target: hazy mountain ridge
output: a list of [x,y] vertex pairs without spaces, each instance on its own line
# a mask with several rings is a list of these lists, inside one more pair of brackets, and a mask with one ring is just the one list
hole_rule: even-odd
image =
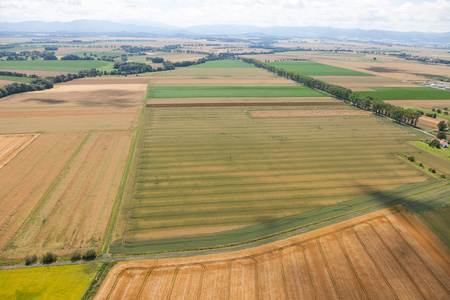
[[432,43],[450,45],[450,32],[443,33],[410,31],[412,32],[403,32],[379,30],[349,29],[345,29],[329,27],[317,27],[313,26],[305,27],[276,26],[272,27],[262,27],[246,25],[203,25],[187,27],[179,27],[167,25],[162,23],[150,22],[145,25],[125,24],[111,21],[91,20],[76,20],[69,22],[52,22],[34,21],[18,22],[14,23],[8,22],[0,22],[0,33],[5,34],[13,35],[21,33],[55,33],[73,34],[78,37],[81,34],[101,34],[110,35],[118,32],[122,37],[128,33],[132,36],[177,36],[182,35],[190,37],[200,36],[235,35],[267,36],[288,37],[321,38],[328,38],[344,40],[349,39],[386,41],[390,41],[415,43]]

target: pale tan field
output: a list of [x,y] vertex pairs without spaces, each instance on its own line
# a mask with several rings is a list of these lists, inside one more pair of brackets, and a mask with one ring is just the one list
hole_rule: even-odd
[[2,80],[0,80],[0,87],[10,84],[14,83],[14,81]]
[[328,59],[316,59],[317,62],[329,65],[353,70],[366,73],[373,74],[378,76],[400,80],[406,80],[411,81],[418,80],[420,81],[427,80],[426,75],[435,75],[448,76],[449,72],[449,67],[442,65],[425,64],[413,61],[391,62],[376,64],[368,62],[361,62],[343,61]]
[[0,111],[13,110],[32,110],[73,109],[114,108],[140,107],[144,101],[147,79],[127,78],[116,79],[108,78],[88,78],[55,85],[54,89],[19,94],[3,98],[0,102]]
[[[40,136],[31,144],[0,170],[0,205],[2,208],[0,211],[0,250],[2,250],[22,224],[31,214],[53,182],[57,177],[81,143],[85,137],[85,134],[71,134],[61,135],[47,134]],[[44,221],[42,216],[36,216],[38,222]]]
[[27,147],[38,135],[11,135],[7,136],[0,136],[0,169],[5,165],[12,159],[21,151]]
[[69,255],[75,250],[97,249],[101,246],[122,178],[131,144],[145,97],[147,79],[137,78],[88,78],[56,85],[54,89],[15,95],[3,99],[0,103],[0,133],[34,134],[41,133],[37,138],[0,169],[0,245],[0,258],[5,259],[21,259],[31,251],[39,255],[47,251],[51,251],[59,255]]
[[113,132],[93,133],[87,136],[85,142],[80,151],[65,167],[40,200],[9,242],[10,246],[3,250],[5,256],[18,256],[23,255],[32,250],[41,252],[50,250],[60,254],[70,254],[73,249],[85,250],[100,247],[107,227],[112,209],[114,205],[119,185],[121,181],[132,138],[132,132],[122,131],[124,132]]
[[[8,71],[15,72],[24,73],[28,75],[35,75],[43,77],[48,76],[55,76],[63,74],[68,74],[69,72],[50,71],[31,70],[6,70],[2,69],[2,71]],[[44,49],[42,48],[41,50],[37,50],[39,51],[43,51]]]
[[239,251],[182,258],[149,260],[118,263],[109,273],[94,299],[294,299],[448,299],[450,295],[450,275],[449,254],[446,249],[400,206],[394,209],[378,211],[329,226],[261,246]]
[[421,107],[427,109],[431,109],[435,107],[450,107],[450,100],[386,100],[388,101],[383,101],[397,106],[408,107]]
[[[169,78],[167,79],[184,77],[184,80],[201,79],[217,79],[232,80],[234,79],[237,84],[241,80],[272,80],[279,81],[280,79],[279,77],[270,73],[265,70],[258,68],[179,68],[169,72],[161,72],[147,73],[146,75],[152,80],[153,76],[160,80],[164,78]],[[284,79],[286,81],[290,80]]]
[[437,130],[437,127],[438,123],[442,121],[447,122],[447,120],[438,117],[434,118],[425,116],[421,116],[419,119],[418,124],[419,127],[432,130]]
[[333,84],[339,85],[350,89],[353,91],[372,91],[372,89],[366,87],[419,87],[421,86],[412,83],[406,82],[400,80],[375,76],[312,76],[315,78]]
[[303,117],[326,116],[345,116],[366,115],[372,115],[372,113],[367,111],[357,110],[284,110],[286,111],[278,110],[272,111],[252,111],[251,114],[254,117]]

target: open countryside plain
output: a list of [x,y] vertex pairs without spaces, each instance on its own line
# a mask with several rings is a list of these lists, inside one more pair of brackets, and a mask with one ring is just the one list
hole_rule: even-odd
[[259,247],[234,252],[174,259],[162,259],[120,263],[108,274],[95,299],[298,299],[449,299],[450,271],[447,250],[414,219],[400,207],[396,209],[382,210],[330,226]]
[[0,202],[3,208],[0,213],[0,246],[2,258],[22,258],[29,253],[41,254],[48,250],[61,255],[69,255],[76,250],[97,249],[101,247],[121,181],[144,99],[147,79],[115,79],[91,78],[57,85],[54,89],[11,96],[1,100],[0,125],[2,137],[27,136],[36,137],[0,170]]
[[[111,252],[122,253],[165,251],[224,245],[230,243],[230,235],[235,232],[234,242],[239,242],[240,230],[282,218],[320,209],[326,207],[370,195],[402,188],[413,190],[413,186],[433,186],[435,181],[427,172],[417,169],[396,154],[414,149],[407,140],[417,140],[417,136],[390,125],[381,119],[369,115],[361,116],[349,114],[335,115],[325,112],[323,116],[309,117],[253,117],[253,111],[268,111],[283,116],[283,111],[290,112],[274,103],[273,107],[179,108],[152,108],[148,110],[136,166],[135,183],[123,208]],[[292,110],[331,111],[350,110],[351,106],[303,106],[299,105]],[[252,238],[257,238],[273,233],[273,228],[260,229]],[[220,75],[220,69],[205,68],[205,73]],[[235,69],[234,78],[239,81],[239,69]],[[225,74],[230,74],[234,69],[223,68]],[[222,239],[220,233],[229,233]],[[149,98],[148,103],[152,104],[153,98]],[[170,98],[175,103],[178,98]],[[368,203],[376,204],[377,200]]]

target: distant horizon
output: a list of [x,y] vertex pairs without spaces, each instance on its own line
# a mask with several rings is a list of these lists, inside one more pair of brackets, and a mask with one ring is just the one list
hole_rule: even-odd
[[[402,31],[391,29],[382,29],[372,28],[368,29],[362,28],[347,28],[335,26],[305,25],[279,25],[263,26],[247,24],[228,24],[224,23],[208,24],[201,24],[188,26],[184,26],[172,25],[161,22],[138,22],[122,20],[89,19],[76,19],[68,21],[49,21],[37,20],[15,21],[0,21],[0,24],[16,24],[28,22],[57,23],[67,24],[73,22],[85,21],[102,22],[111,22],[116,24],[125,25],[129,25],[139,27],[155,27],[179,29],[185,29],[206,26],[214,26],[221,27],[219,26],[242,27],[251,27],[267,29],[279,27],[282,28],[330,28],[340,30],[352,30],[375,31],[380,31],[404,33],[420,33],[441,34],[445,34],[450,33],[450,29],[447,31],[431,31],[409,30]],[[2,29],[0,26],[0,32]]]
[[345,29],[380,30],[402,32],[426,32],[441,33],[450,31],[450,1],[444,0],[369,0],[362,1],[350,0],[231,0],[226,2],[217,0],[204,1],[200,0],[129,0],[125,1],[111,0],[70,0],[66,1],[56,0],[2,0],[0,4],[0,19],[4,22],[40,21],[49,22],[69,22],[77,20],[99,20],[116,22],[126,24],[144,25],[150,21],[183,28],[204,25],[232,25],[266,27],[286,26],[291,27],[329,27]]

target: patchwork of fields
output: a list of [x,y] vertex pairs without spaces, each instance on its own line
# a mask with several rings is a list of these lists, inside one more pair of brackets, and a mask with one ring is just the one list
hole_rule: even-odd
[[348,69],[336,67],[315,62],[270,62],[268,64],[287,71],[292,72],[303,75],[312,76],[373,76],[372,74],[364,73],[355,71]]
[[[262,228],[264,224],[309,212],[314,212],[333,205],[343,205],[335,210],[340,211],[349,201],[376,194],[388,199],[390,191],[411,191],[420,186],[424,188],[433,177],[428,173],[411,165],[396,154],[416,150],[407,141],[419,138],[370,115],[338,102],[320,106],[310,102],[310,95],[297,95],[294,108],[277,106],[277,101],[289,101],[292,97],[291,91],[301,87],[295,86],[270,86],[278,95],[269,107],[241,106],[236,99],[247,99],[264,89],[264,85],[256,85],[255,81],[246,86],[209,86],[208,82],[226,74],[239,82],[248,75],[240,70],[262,71],[261,78],[271,73],[253,68],[198,68],[192,70],[203,70],[206,78],[198,79],[203,73],[190,74],[186,80],[206,83],[193,86],[178,84],[179,73],[173,73],[175,85],[170,87],[170,73],[164,78],[157,74],[148,93],[148,103],[177,103],[169,108],[148,108],[136,158],[135,173],[132,177],[111,248],[111,253],[126,253],[168,251],[225,245],[231,242],[230,236],[254,227],[259,229],[243,236],[249,240],[276,233],[276,228]],[[234,91],[223,102],[239,104],[235,107],[190,107],[216,103],[229,91]],[[366,202],[367,206],[388,201],[376,198]],[[233,66],[243,64],[232,61]],[[157,82],[164,82],[163,86],[157,86]],[[277,90],[285,90],[283,95]],[[243,242],[236,238],[233,242]]]
[[125,298],[142,299],[328,299],[396,299],[400,298],[417,299],[447,299],[450,295],[450,271],[447,252],[425,229],[401,209],[379,211],[266,245],[239,251],[183,258],[119,263],[108,275],[94,299],[121,299]]
[[424,87],[369,87],[375,91],[367,91],[357,92],[364,96],[372,96],[376,99],[383,100],[450,100],[450,92],[445,91],[434,88]]

